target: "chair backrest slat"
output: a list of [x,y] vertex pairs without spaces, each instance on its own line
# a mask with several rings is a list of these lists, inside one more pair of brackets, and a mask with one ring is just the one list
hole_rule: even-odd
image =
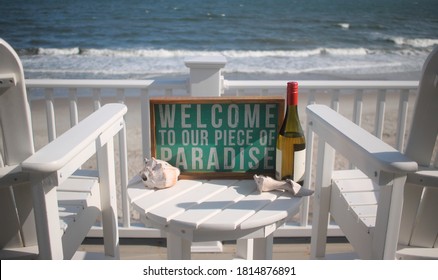
[[0,41],[0,76],[6,80],[12,77],[15,81],[15,85],[9,86],[4,84],[0,89],[0,121],[2,132],[4,165],[13,165],[19,163],[34,153],[33,139],[30,112],[30,108],[28,103],[22,66],[18,57],[14,50],[4,41]]
[[[433,156],[438,134],[438,47],[435,47],[424,64],[422,77],[420,81],[418,94],[409,137],[405,152],[406,155],[417,162],[420,166],[427,167],[433,167]],[[400,244],[407,245],[425,247],[435,247],[438,242],[437,238],[438,234],[438,219],[435,217],[438,212],[438,190],[437,186],[430,187],[426,186],[419,186],[414,184],[408,183],[405,188],[405,193],[401,226],[399,240]]]
[[[29,104],[27,98],[23,70],[21,63],[18,56],[11,46],[0,38],[0,143],[2,144],[0,156],[3,156],[0,167],[17,165],[34,153],[34,148]],[[33,211],[32,196],[29,183],[23,183],[19,186],[0,185],[0,223],[2,227],[0,238],[0,248],[34,245],[36,242],[35,223]]]
[[437,241],[438,229],[438,224],[436,215],[433,215],[433,213],[438,213],[438,188],[426,187],[424,190],[423,198],[421,203],[418,209],[418,213],[415,227],[413,229],[411,238],[408,245],[414,246],[430,248],[434,247]]
[[419,86],[417,100],[408,141],[405,152],[407,156],[416,161],[419,165],[428,166],[431,164],[431,160],[438,133],[438,57],[438,48],[437,46],[429,56],[424,64],[422,77]]

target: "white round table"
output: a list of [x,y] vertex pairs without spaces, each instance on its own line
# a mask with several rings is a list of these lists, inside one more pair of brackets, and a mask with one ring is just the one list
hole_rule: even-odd
[[158,190],[154,189],[147,189],[142,182],[134,179],[128,186],[128,196],[133,206],[140,214],[142,222],[147,226],[159,229],[167,233],[168,259],[190,259],[192,242],[237,240],[237,257],[251,259],[272,259],[273,232],[296,214],[299,210],[302,197],[293,197],[290,193],[279,191],[266,192],[260,193],[254,180],[250,179],[246,180],[221,179],[209,180],[180,180],[171,188]]

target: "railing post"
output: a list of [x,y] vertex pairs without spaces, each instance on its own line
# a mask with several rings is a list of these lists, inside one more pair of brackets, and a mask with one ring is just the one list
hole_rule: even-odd
[[222,86],[223,82],[223,78],[221,74],[221,69],[225,66],[226,62],[226,58],[222,56],[209,56],[207,57],[199,57],[189,58],[185,59],[185,64],[190,70],[190,95],[198,97],[204,96],[219,96],[222,94],[223,90]]
[[46,105],[46,115],[47,119],[48,135],[48,141],[50,142],[57,138],[56,131],[55,114],[54,107],[54,92],[53,88],[47,88],[45,93]]
[[404,89],[401,91],[399,105],[398,107],[399,109],[398,115],[397,132],[396,138],[397,136],[396,148],[400,151],[404,152],[404,140],[406,129],[408,110],[409,102],[409,91],[408,89]]
[[375,129],[375,135],[380,139],[384,138],[383,137],[384,121],[385,117],[386,99],[386,90],[381,88],[378,92],[376,110]]
[[79,120],[78,113],[78,108],[77,101],[78,103],[77,93],[77,89],[75,88],[70,88],[69,90],[70,108],[70,127],[72,127],[78,124]]
[[[313,152],[314,134],[311,128],[311,123],[307,121],[306,128],[306,147],[307,151],[306,153],[305,170],[304,187],[310,189],[311,187],[311,179],[313,163]],[[310,207],[309,202],[309,197],[304,197],[303,200],[300,211],[300,226],[307,227],[309,223],[309,211]],[[315,95],[315,90],[310,90],[310,94],[309,96],[307,105],[316,104]]]

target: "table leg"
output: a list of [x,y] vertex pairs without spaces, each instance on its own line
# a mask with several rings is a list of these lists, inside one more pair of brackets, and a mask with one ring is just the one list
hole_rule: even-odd
[[268,260],[272,259],[273,241],[273,233],[265,238],[247,239],[238,239],[236,242],[237,251],[235,257],[250,260]]
[[254,251],[254,239],[240,239],[236,240],[236,258],[241,259],[251,260],[253,259]]
[[271,234],[265,238],[258,238],[254,239],[254,243],[253,258],[255,260],[270,260],[272,259],[273,241],[273,234]]
[[180,237],[172,233],[168,233],[167,236],[167,255],[169,260],[190,260],[191,258],[191,242]]

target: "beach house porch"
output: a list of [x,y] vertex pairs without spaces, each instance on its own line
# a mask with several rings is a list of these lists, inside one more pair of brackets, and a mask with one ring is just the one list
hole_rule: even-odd
[[[116,102],[124,103],[128,108],[126,119],[126,132],[119,135],[116,147],[117,195],[120,238],[150,240],[164,238],[164,234],[159,230],[146,227],[139,221],[139,217],[130,204],[126,191],[129,180],[143,168],[143,157],[150,158],[150,141],[149,98],[157,96],[192,96],[196,97],[213,96],[285,96],[286,80],[226,80],[220,72],[226,63],[224,57],[199,57],[186,59],[185,63],[188,69],[187,77],[162,77],[150,80],[59,80],[27,79],[27,84],[31,107],[36,149],[51,141],[92,112],[107,103]],[[418,81],[374,81],[332,80],[318,81],[304,80],[299,82],[299,113],[304,130],[308,132],[305,106],[311,104],[326,104],[332,108],[399,150],[403,150],[418,85]],[[311,234],[312,214],[312,197],[305,198],[298,215],[275,232],[274,236],[283,243],[288,237],[297,240],[309,240]],[[308,176],[312,176],[313,159],[317,140],[311,133],[306,133]],[[328,235],[332,237],[344,237],[342,232],[335,223],[329,226]],[[344,169],[350,167],[347,159],[336,155],[336,169]],[[216,252],[223,250],[222,246],[211,247],[202,245],[192,249],[197,251]],[[102,237],[102,229],[97,224],[89,234],[90,239]],[[83,169],[95,167],[96,163],[91,160]],[[348,245],[339,251],[349,251]],[[297,258],[309,258],[304,255]],[[313,185],[306,185],[313,190]]]

